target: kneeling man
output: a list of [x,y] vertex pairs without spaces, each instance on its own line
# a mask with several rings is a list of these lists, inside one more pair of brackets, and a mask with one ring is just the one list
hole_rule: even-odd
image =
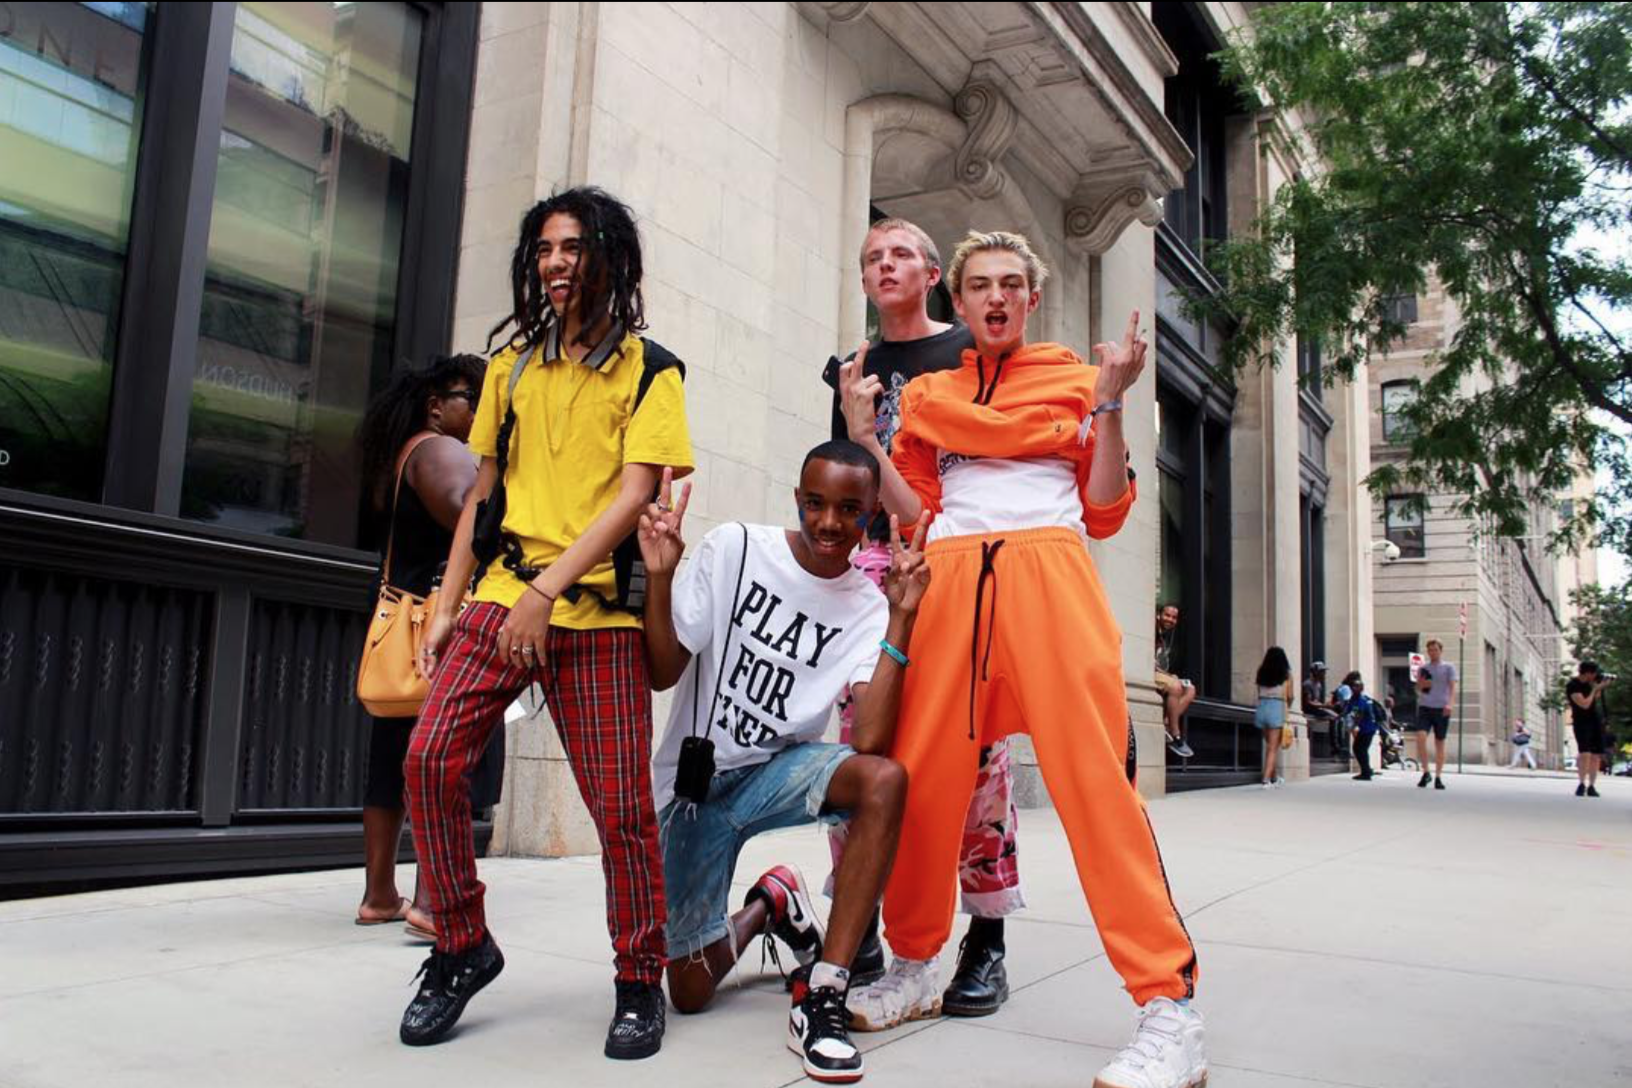
[[[683,572],[675,573],[684,545],[680,530],[691,486],[670,506],[670,475],[640,524],[640,543],[649,578],[645,629],[654,687],[678,686],[665,736],[653,762],[664,865],[670,997],[679,1012],[701,1012],[746,945],[761,934],[775,934],[810,971],[795,984],[787,1041],[813,1079],[840,1084],[861,1079],[864,1061],[847,1034],[848,969],[893,865],[908,782],[900,766],[882,755],[891,747],[916,609],[930,578],[922,553],[924,523],[904,550],[895,524],[884,596],[849,561],[879,503],[880,467],[874,456],[853,443],[833,440],[808,453],[796,491],[798,530],[728,523],[706,534]],[[756,833],[845,816],[850,819],[849,847],[838,870],[828,932],[824,936],[802,877],[790,867],[777,865],[758,879],[738,912],[729,914],[728,892],[739,850]],[[857,705],[851,745],[822,743],[828,722],[847,685]]]

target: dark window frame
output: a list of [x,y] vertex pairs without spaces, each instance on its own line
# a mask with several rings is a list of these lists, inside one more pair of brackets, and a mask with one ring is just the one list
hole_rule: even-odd
[[[153,53],[135,172],[131,222],[109,399],[100,506],[173,521],[179,531],[232,546],[246,534],[180,517],[180,499],[204,289],[207,245],[237,3],[162,4],[151,28]],[[453,284],[456,280],[480,13],[478,5],[412,3],[425,20],[420,53],[420,105],[414,121],[411,174],[398,283],[398,313],[390,355],[395,366],[448,351],[452,330]],[[366,549],[268,535],[254,537],[263,547],[312,557],[366,557]],[[0,501],[44,510],[58,506],[32,491],[0,488]],[[384,375],[371,375],[371,388],[384,380]]]
[[1205,264],[1211,244],[1226,240],[1229,232],[1226,145],[1227,122],[1230,116],[1241,111],[1237,95],[1225,85],[1216,54],[1224,45],[1197,4],[1160,0],[1152,6],[1152,23],[1179,62],[1179,71],[1164,82],[1164,115],[1193,154],[1182,188],[1170,194],[1164,204],[1164,222],[1175,238],[1198,262]]

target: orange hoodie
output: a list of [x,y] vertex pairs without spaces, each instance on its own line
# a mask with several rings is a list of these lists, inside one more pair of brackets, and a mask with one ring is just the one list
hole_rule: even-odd
[[1098,370],[1061,344],[1028,344],[995,363],[973,349],[963,351],[961,368],[923,374],[906,385],[901,402],[901,423],[892,448],[892,461],[926,507],[937,515],[943,510],[938,455],[943,451],[979,458],[1024,459],[1057,456],[1073,462],[1084,511],[1084,527],[1094,539],[1113,536],[1123,524],[1137,492],[1130,469],[1128,490],[1115,503],[1099,506],[1088,502],[1087,487],[1095,440],[1091,431],[1085,445],[1077,444],[1079,427],[1092,411]]

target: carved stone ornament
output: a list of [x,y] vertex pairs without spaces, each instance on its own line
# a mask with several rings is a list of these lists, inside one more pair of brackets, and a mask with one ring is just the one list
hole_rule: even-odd
[[968,137],[955,156],[954,167],[957,185],[973,199],[990,199],[1002,192],[1007,178],[1000,162],[1015,137],[1020,121],[1018,113],[996,82],[987,76],[990,70],[987,61],[975,66],[970,81],[954,100],[954,111],[969,125]]
[[838,23],[848,23],[862,18],[871,6],[871,2],[819,2],[816,6],[820,8],[831,22]]
[[1104,253],[1115,243],[1125,229],[1135,221],[1153,227],[1162,220],[1161,190],[1156,177],[1142,173],[1132,173],[1121,180],[1079,190],[1065,210],[1065,235],[1067,244],[1080,253],[1091,256]]

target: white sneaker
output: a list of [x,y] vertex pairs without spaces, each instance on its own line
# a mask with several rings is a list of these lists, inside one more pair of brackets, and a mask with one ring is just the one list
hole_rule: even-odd
[[1270,790],[1275,788],[1275,783],[1272,781],[1261,781],[1261,789]]
[[860,1031],[883,1031],[910,1021],[940,1016],[942,1001],[942,988],[939,983],[939,959],[938,955],[924,962],[895,956],[882,978],[868,986],[850,990],[847,1001],[852,1029]]
[[1142,1008],[1138,1028],[1132,1041],[1098,1075],[1093,1083],[1094,1088],[1201,1088],[1206,1084],[1208,1072],[1205,1055],[1203,1023],[1200,1014],[1167,998],[1154,998]]

